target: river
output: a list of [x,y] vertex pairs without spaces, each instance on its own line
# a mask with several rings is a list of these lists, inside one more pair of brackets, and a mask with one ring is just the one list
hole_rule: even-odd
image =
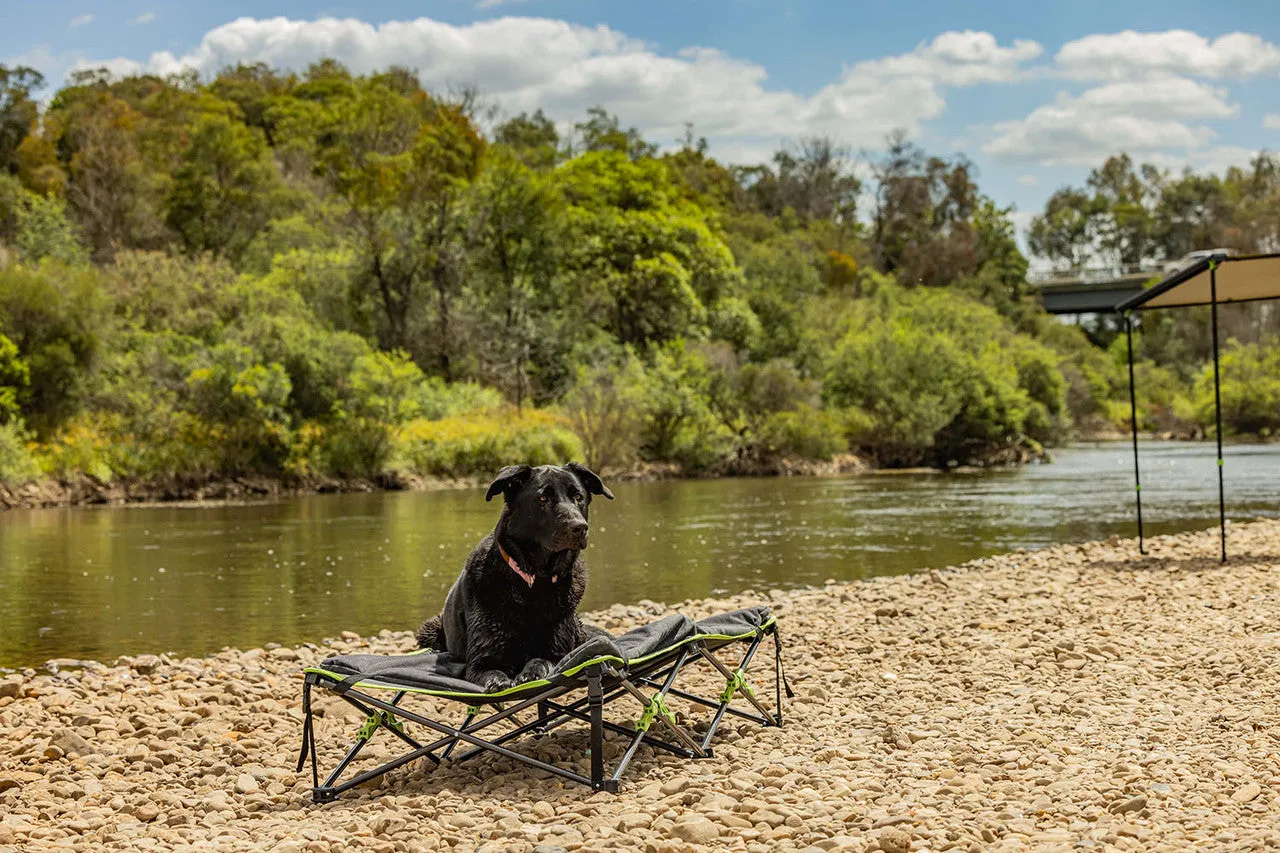
[[[205,654],[227,645],[242,648],[313,641],[347,630],[409,629],[438,609],[470,548],[491,528],[500,507],[479,490],[305,496],[276,502],[206,507],[91,507],[0,512],[0,667],[32,666],[54,657],[111,661],[116,655],[145,652]],[[756,478],[616,484],[616,502],[593,502],[587,609],[648,598],[663,601],[908,572],[1016,549],[1134,534],[1132,462],[1127,443],[1104,443],[1059,449],[1052,464],[977,473],[876,474],[845,478]],[[1147,443],[1142,449],[1144,508],[1150,534],[1203,528],[1217,521],[1217,491],[1212,444]],[[1229,518],[1280,515],[1280,446],[1236,445],[1227,447],[1225,470]]]

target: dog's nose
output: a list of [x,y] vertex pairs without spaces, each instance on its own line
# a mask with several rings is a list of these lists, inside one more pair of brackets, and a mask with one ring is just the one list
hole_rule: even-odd
[[568,523],[567,528],[570,534],[578,537],[585,536],[588,530],[588,525],[586,521],[576,520]]

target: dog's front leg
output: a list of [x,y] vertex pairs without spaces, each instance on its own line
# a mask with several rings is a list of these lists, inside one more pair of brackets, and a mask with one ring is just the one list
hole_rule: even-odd
[[467,678],[474,683],[482,685],[486,693],[495,693],[511,688],[515,683],[507,673],[496,669],[473,672],[468,672]]
[[553,663],[541,658],[533,658],[527,662],[516,679],[516,683],[523,683],[547,678],[556,671]]

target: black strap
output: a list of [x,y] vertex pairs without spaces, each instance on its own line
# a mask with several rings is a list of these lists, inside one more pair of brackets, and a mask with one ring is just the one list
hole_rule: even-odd
[[358,682],[368,677],[368,673],[357,672],[335,683],[331,690],[339,695],[345,694],[349,690]]
[[[780,632],[775,625],[774,633],[775,653],[775,679],[776,685],[779,681],[784,689],[788,699],[794,698],[794,693],[786,678],[782,660],[782,646],[780,638]],[[781,703],[780,695],[778,698],[779,712]]]
[[301,773],[311,750],[312,740],[312,721],[313,717],[311,705],[311,684],[309,680],[304,683],[302,700],[304,716],[301,747],[296,772]]

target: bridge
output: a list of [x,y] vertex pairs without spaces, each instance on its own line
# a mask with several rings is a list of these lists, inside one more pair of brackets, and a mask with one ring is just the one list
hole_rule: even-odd
[[1147,282],[1164,275],[1164,269],[1144,265],[1131,267],[1086,268],[1063,272],[1032,273],[1028,275],[1028,283],[1040,292],[1046,311],[1055,314],[1105,313],[1112,311],[1117,304],[1142,291]]

